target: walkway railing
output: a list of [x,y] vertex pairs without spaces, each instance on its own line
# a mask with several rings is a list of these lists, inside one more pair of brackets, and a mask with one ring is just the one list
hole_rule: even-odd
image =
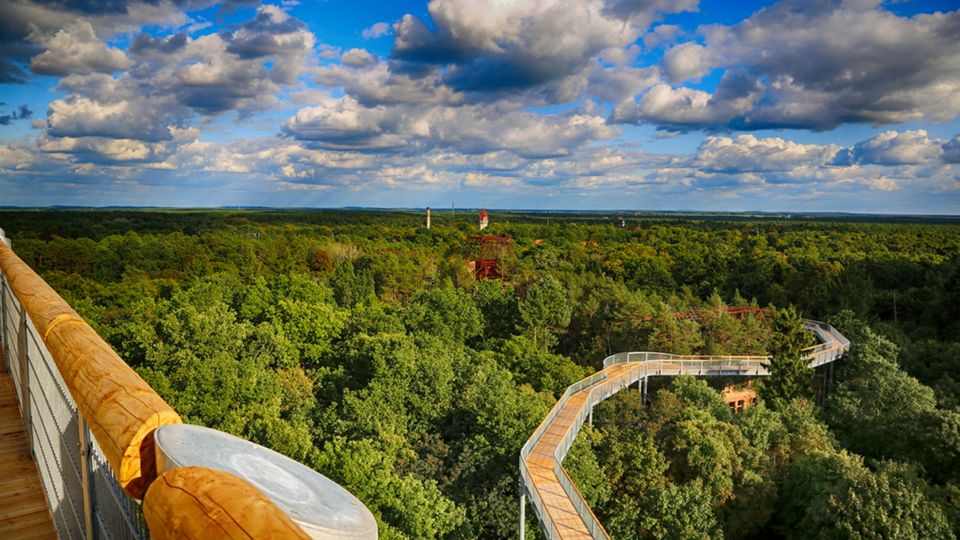
[[[325,531],[331,500],[323,501],[327,506],[303,516],[302,503],[293,519],[289,514],[284,482],[270,484],[270,493],[281,497],[282,503],[267,495],[256,478],[241,479],[232,463],[208,467],[165,463],[165,469],[158,478],[154,432],[159,428],[175,429],[181,421],[177,414],[72,308],[10,249],[10,243],[0,228],[0,332],[5,360],[0,368],[10,371],[31,454],[36,461],[44,494],[59,538],[201,538],[223,535],[225,530],[238,537],[308,538],[302,527]],[[311,470],[255,444],[242,441],[244,454],[233,457],[276,469],[280,463],[290,478],[320,477],[321,492],[312,490],[297,478],[293,487],[313,499],[336,498],[341,505],[331,513],[346,507],[351,513],[354,538],[377,538],[375,519],[361,503],[344,491],[344,496],[333,495],[333,483]]]
[[32,457],[36,459],[45,497],[60,538],[95,538],[141,539],[148,536],[139,505],[129,497],[112,473],[102,449],[91,433],[39,333],[11,288],[5,274],[0,272],[0,316],[6,369],[11,373],[28,437]]
[[[659,352],[624,352],[609,356],[603,362],[604,369],[569,386],[520,451],[521,535],[523,539],[527,494],[547,538],[588,537],[605,540],[609,536],[563,468],[562,463],[583,424],[592,418],[592,407],[637,381],[645,389],[647,378],[654,376],[694,375],[699,376],[767,376],[770,356],[711,356],[681,355]],[[850,342],[829,324],[809,320],[804,322],[805,327],[817,336],[820,343],[804,349],[803,353],[811,368],[839,359],[849,348]],[[581,520],[572,527],[566,522],[561,526],[558,516],[565,516],[573,509]],[[544,501],[545,495],[554,493],[556,484],[561,488],[567,500]],[[564,421],[557,420],[566,413]]]

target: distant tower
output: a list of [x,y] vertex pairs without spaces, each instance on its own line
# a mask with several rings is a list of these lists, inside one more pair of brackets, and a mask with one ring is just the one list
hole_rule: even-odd
[[479,230],[483,230],[488,226],[489,222],[489,217],[487,211],[484,209],[482,209],[479,215]]
[[431,211],[430,207],[426,207],[426,229],[430,229],[431,227]]

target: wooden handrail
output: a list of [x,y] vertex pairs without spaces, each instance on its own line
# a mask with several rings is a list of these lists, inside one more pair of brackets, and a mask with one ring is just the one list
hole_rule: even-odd
[[308,535],[267,497],[248,481],[227,472],[198,466],[174,468],[163,474],[151,485],[144,498],[144,517],[155,540],[183,540],[219,538],[309,539]]
[[157,474],[152,436],[154,429],[164,425],[181,422],[179,415],[131,368],[113,350],[55,291],[4,243],[0,241],[0,268],[24,311],[29,317],[57,367],[82,417],[88,424],[116,478],[130,496],[140,500]]

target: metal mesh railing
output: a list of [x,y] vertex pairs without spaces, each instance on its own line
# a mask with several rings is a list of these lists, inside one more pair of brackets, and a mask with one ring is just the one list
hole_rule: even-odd
[[24,314],[21,304],[12,292],[6,275],[0,272],[0,327],[7,367],[12,376],[21,413],[26,428],[31,455],[35,458],[44,494],[59,537],[68,539],[79,538],[142,539],[148,536],[138,502],[129,498],[115,478],[100,448],[81,416],[54,361],[29,317]]

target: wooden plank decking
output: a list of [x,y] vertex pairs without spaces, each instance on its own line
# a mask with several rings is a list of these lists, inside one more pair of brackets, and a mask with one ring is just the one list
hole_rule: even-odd
[[[56,538],[56,532],[42,490],[36,465],[29,455],[27,438],[19,410],[12,380],[9,372],[0,372],[0,538],[8,540]],[[0,363],[3,363],[2,350],[0,350]]]

